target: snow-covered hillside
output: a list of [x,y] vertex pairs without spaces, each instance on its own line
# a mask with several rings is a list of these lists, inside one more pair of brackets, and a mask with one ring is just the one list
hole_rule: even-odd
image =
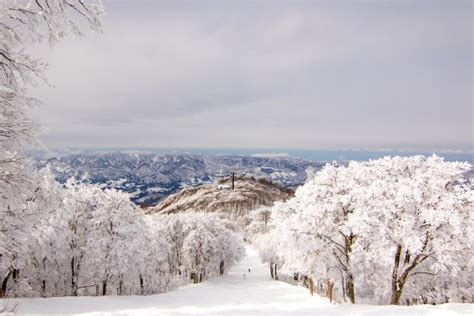
[[317,296],[311,296],[306,289],[283,282],[271,280],[267,265],[262,265],[257,252],[251,248],[247,246],[247,255],[242,261],[225,275],[200,284],[184,286],[174,291],[158,295],[142,296],[71,297],[67,297],[23,299],[9,299],[11,305],[18,304],[18,313],[31,315],[46,314],[117,315],[267,315],[329,315],[333,316],[354,315],[472,315],[473,309],[473,304],[457,304],[406,306],[386,306],[354,305],[350,304],[336,305],[329,303],[328,299]]
[[166,214],[190,211],[201,212],[219,212],[227,214],[232,218],[238,218],[247,215],[250,211],[262,206],[271,206],[276,201],[285,201],[293,196],[293,191],[289,189],[281,187],[263,179],[256,179],[252,177],[241,176],[235,178],[234,189],[232,189],[232,177],[223,178],[214,183],[186,189],[165,199],[156,206],[147,210],[148,213],[162,213]]
[[306,176],[306,168],[311,167],[318,170],[324,163],[312,162],[299,159],[280,157],[224,156],[172,155],[164,155],[114,152],[116,153],[77,154],[45,159],[37,158],[37,166],[40,168],[48,166],[59,181],[64,183],[68,178],[73,177],[92,183],[97,183],[106,187],[118,189],[132,194],[133,201],[139,204],[155,205],[161,200],[171,194],[179,191],[183,188],[213,182],[214,180],[232,173],[250,175],[260,178],[265,178],[285,187],[294,188],[305,182]]

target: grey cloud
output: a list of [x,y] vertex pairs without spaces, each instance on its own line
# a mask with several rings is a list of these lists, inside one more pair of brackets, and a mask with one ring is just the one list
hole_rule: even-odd
[[401,146],[416,144],[432,144],[436,146],[470,148],[472,139],[472,42],[470,2],[462,1],[356,1],[298,1],[204,1],[196,2],[174,1],[110,1],[104,34],[77,40],[69,40],[53,49],[38,49],[51,64],[50,77],[56,88],[42,88],[34,92],[48,104],[34,113],[47,129],[44,140],[50,146],[217,147],[330,148]]

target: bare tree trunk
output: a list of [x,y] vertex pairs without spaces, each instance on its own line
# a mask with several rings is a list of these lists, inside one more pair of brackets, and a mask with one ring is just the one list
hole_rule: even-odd
[[348,273],[346,277],[346,291],[347,295],[351,302],[351,303],[355,304],[355,296],[354,281],[352,273]]
[[12,270],[10,269],[9,268],[6,274],[3,279],[0,291],[0,298],[3,297],[5,297],[7,294],[7,289],[8,281],[12,273]]
[[220,275],[223,275],[224,273],[224,263],[223,259],[220,263],[219,272],[220,270]]
[[394,305],[398,305],[399,303],[400,298],[401,294],[401,289],[399,288],[398,277],[398,271],[400,263],[400,259],[402,247],[398,245],[394,260],[394,266],[392,271],[391,288],[391,295],[390,304]]
[[313,296],[314,292],[314,283],[312,278],[309,279],[310,294]]
[[274,279],[274,275],[273,264],[274,263],[270,262],[270,270],[271,278]]
[[401,293],[400,291],[396,291],[391,293],[391,299],[390,304],[393,305],[399,305],[400,297],[401,297]]
[[346,294],[345,281],[344,274],[345,273],[341,272],[341,278],[342,290],[343,298],[344,302],[348,301],[346,299]]
[[194,272],[191,272],[190,276],[190,280],[191,279],[193,284],[195,284],[199,283],[199,278],[198,273]]
[[339,267],[343,275],[343,292],[344,298],[347,296],[353,304],[356,302],[355,295],[354,276],[352,272],[351,261],[352,247],[356,237],[352,232],[348,235],[341,232],[340,233],[343,238],[344,242],[338,242],[328,238],[334,246],[333,252],[334,256],[338,262]]
[[72,296],[77,296],[78,286],[77,281],[77,273],[78,273],[75,268],[75,259],[76,258],[72,257],[71,262],[71,292]]
[[345,237],[346,264],[347,268],[346,273],[346,284],[345,288],[347,297],[350,299],[351,303],[355,304],[355,293],[354,278],[352,273],[350,255],[352,251],[352,247],[355,237],[352,233],[350,235]]
[[330,281],[328,281],[327,284],[327,296],[330,300],[331,304],[332,303],[333,297],[333,291],[334,283]]
[[277,268],[278,266],[276,263],[274,266],[274,272],[275,280],[279,280],[277,272]]
[[102,285],[102,296],[106,296],[107,294],[107,283],[105,280]]
[[398,245],[394,260],[394,266],[392,271],[391,290],[392,290],[390,304],[395,305],[399,305],[401,296],[403,291],[403,288],[407,281],[410,274],[416,267],[430,256],[429,254],[423,254],[427,247],[429,242],[431,239],[428,233],[426,233],[426,237],[421,250],[419,254],[414,257],[410,255],[409,250],[405,251],[405,257],[403,263],[403,267],[401,271],[399,271],[401,260],[402,249],[401,245]]

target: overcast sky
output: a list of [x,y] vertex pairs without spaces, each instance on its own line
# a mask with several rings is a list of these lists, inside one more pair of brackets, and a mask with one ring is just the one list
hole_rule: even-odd
[[473,127],[472,62],[472,1],[272,1],[268,0],[250,1],[164,1],[110,0],[105,2],[107,13],[103,34],[87,34],[86,38],[66,41],[50,49],[36,48],[50,65],[48,76],[53,87],[42,87],[34,92],[46,103],[33,113],[44,126],[43,142],[51,147],[286,148],[319,149],[378,148],[451,149],[472,150]]

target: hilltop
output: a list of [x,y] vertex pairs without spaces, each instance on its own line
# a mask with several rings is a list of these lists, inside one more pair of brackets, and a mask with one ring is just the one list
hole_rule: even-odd
[[285,201],[294,196],[294,191],[288,188],[285,188],[265,179],[248,176],[236,176],[234,188],[232,190],[232,177],[226,177],[218,180],[213,183],[185,189],[178,193],[170,196],[160,202],[157,206],[149,208],[146,212],[151,214],[156,213],[169,214],[189,211],[202,212],[219,212],[227,214],[232,218],[239,218],[247,215],[250,211],[262,206],[270,206],[277,201]]

